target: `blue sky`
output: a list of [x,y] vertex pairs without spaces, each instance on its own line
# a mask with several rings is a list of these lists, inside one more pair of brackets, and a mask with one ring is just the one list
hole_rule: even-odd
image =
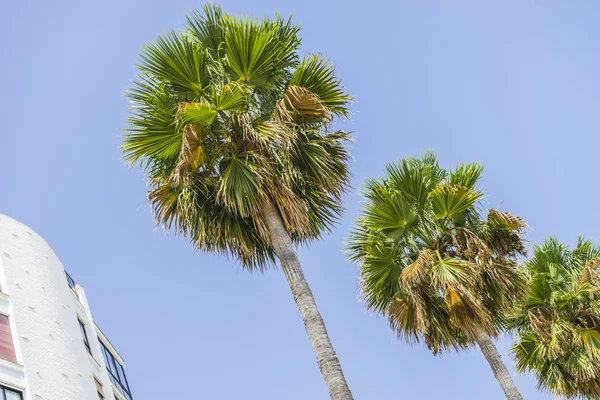
[[[3,41],[0,74],[2,125],[0,129],[0,211],[32,227],[51,244],[67,269],[85,287],[97,321],[126,359],[126,366],[135,399],[327,399],[327,393],[286,282],[279,271],[251,275],[223,257],[196,252],[182,239],[156,231],[145,197],[145,182],[139,170],[129,168],[119,159],[119,135],[127,116],[127,104],[122,95],[135,72],[133,65],[141,46],[169,28],[181,27],[186,12],[203,4],[197,1],[171,0],[42,1],[14,0],[0,3],[0,33]],[[445,166],[476,159],[486,165],[482,186],[487,192],[486,204],[522,215],[533,228],[528,238],[533,244],[550,234],[572,244],[580,234],[600,242],[597,158],[600,145],[600,53],[598,48],[600,3],[594,0],[416,1],[318,1],[228,0],[220,2],[229,13],[290,14],[301,24],[304,50],[324,53],[335,61],[348,91],[356,95],[353,118],[342,125],[355,132],[353,182],[357,189],[366,178],[380,175],[386,162],[433,148]],[[425,348],[397,342],[384,321],[365,312],[357,291],[358,268],[345,262],[341,249],[344,238],[361,205],[355,188],[346,198],[347,213],[337,228],[321,242],[300,252],[304,268],[356,399],[503,399],[502,393],[481,354],[477,350],[434,358]],[[516,379],[526,399],[547,399],[528,375]],[[510,340],[501,340],[500,347],[505,355]]]

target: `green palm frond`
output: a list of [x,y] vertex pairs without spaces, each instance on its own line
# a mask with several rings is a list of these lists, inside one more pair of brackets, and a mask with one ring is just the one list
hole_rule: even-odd
[[224,55],[224,46],[226,29],[224,15],[222,9],[217,5],[211,4],[207,4],[203,7],[204,13],[194,10],[186,17],[188,29],[192,35],[196,37],[202,47],[208,50],[213,59],[221,59]]
[[191,124],[199,124],[203,126],[208,126],[212,124],[217,114],[217,110],[210,104],[203,102],[187,102],[185,103],[180,103],[179,109],[178,113],[180,117],[180,121],[178,121],[180,125]]
[[327,60],[318,54],[314,55],[309,55],[301,61],[293,73],[289,83],[290,87],[298,87],[306,89],[310,93],[316,95],[317,99],[333,114],[341,116],[348,116],[348,105],[352,98],[351,96],[344,92],[343,88],[340,81],[336,76],[334,66]]
[[210,77],[208,76],[206,54],[201,48],[178,33],[171,31],[167,35],[157,38],[153,43],[145,45],[141,53],[139,68],[143,73],[151,74],[153,78],[163,82],[167,82],[176,89],[183,93],[183,100],[189,91],[189,98],[194,98],[202,93],[209,84]]
[[591,352],[600,351],[600,330],[593,328],[589,328],[578,328],[577,333],[581,338],[583,343]]
[[234,154],[228,157],[224,157],[220,164],[221,174],[221,178],[217,195],[218,199],[224,204],[236,211],[243,216],[249,216],[253,209],[259,207],[261,176],[261,166],[256,154],[249,152]]
[[364,221],[373,229],[379,231],[392,239],[397,239],[403,236],[407,229],[417,223],[419,218],[416,208],[406,201],[400,194],[390,195],[378,194],[376,193],[371,203],[366,206],[364,212]]
[[477,267],[467,261],[456,258],[446,258],[442,259],[439,251],[436,253],[438,260],[432,264],[431,271],[431,281],[434,286],[439,287],[455,286],[468,287],[472,285],[477,274],[473,270],[477,268]]
[[484,166],[480,163],[462,163],[453,170],[449,172],[448,177],[448,184],[453,185],[460,186],[468,188],[473,189],[481,176],[483,172]]
[[295,63],[297,58],[295,54],[300,41],[295,37],[299,28],[291,26],[291,22],[285,23],[280,19],[276,21],[257,21],[247,17],[243,18],[233,17],[226,20],[225,42],[226,66],[233,80],[259,87],[265,86],[277,71],[292,67]]
[[429,194],[434,212],[439,219],[448,218],[455,220],[464,220],[465,213],[473,208],[474,204],[483,197],[483,193],[464,186],[460,186],[448,184],[436,186]]
[[385,312],[391,301],[400,289],[400,278],[403,268],[403,264],[398,262],[398,256],[396,251],[393,246],[387,245],[376,244],[370,247],[362,259],[363,259],[368,268],[363,269],[361,276],[364,290],[365,300],[370,307],[376,311],[381,313]]
[[247,98],[246,100],[247,94],[243,86],[237,83],[230,83],[220,88],[218,92],[214,94],[214,109],[217,111],[241,111],[246,104]]
[[401,160],[397,165],[389,163],[386,167],[386,174],[389,180],[390,187],[400,192],[410,202],[422,208],[427,200],[428,194],[432,184],[424,172],[422,168],[413,168],[407,160]]
[[130,117],[128,133],[124,135],[122,148],[125,160],[131,164],[143,160],[164,162],[176,158],[180,151],[182,138],[173,118],[173,114],[177,106],[175,101],[165,93],[163,85],[155,85],[149,81],[145,80],[136,83],[128,93],[129,98],[135,103]]

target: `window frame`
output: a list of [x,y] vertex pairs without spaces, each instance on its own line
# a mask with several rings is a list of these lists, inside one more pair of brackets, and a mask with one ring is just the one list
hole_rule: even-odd
[[6,391],[11,391],[9,392],[15,393],[19,396],[19,400],[23,400],[24,398],[23,393],[21,390],[9,387],[4,385],[0,385],[0,400],[7,400]]
[[86,325],[78,316],[78,321],[82,335],[83,342],[89,354],[92,355],[91,347],[88,335],[87,336],[87,331],[85,325]]
[[100,340],[99,340],[104,359],[108,373],[112,383],[121,393],[126,399],[131,400],[133,399],[124,368],[124,367],[116,358],[104,343]]
[[96,387],[99,400],[103,400],[105,399],[104,394],[104,389],[103,385],[99,379],[95,376],[94,375],[94,379]]

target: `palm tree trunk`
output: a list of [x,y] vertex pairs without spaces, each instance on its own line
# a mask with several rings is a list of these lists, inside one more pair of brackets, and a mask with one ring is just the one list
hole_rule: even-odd
[[337,356],[330,341],[324,322],[317,308],[316,303],[309,286],[305,278],[290,236],[285,227],[280,213],[274,203],[270,202],[265,205],[263,210],[267,226],[269,230],[273,247],[280,261],[281,267],[291,288],[294,299],[300,311],[306,331],[312,344],[317,360],[318,365],[326,383],[331,399],[336,400],[352,400],[353,398],[344,376]]
[[474,333],[474,338],[488,362],[496,378],[503,390],[508,400],[523,400],[522,396],[515,385],[511,377],[498,352],[496,347],[491,338],[483,329],[477,328]]

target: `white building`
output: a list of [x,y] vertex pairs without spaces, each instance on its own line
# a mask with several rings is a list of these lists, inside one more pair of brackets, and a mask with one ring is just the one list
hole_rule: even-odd
[[131,400],[131,394],[123,368],[123,359],[94,322],[84,290],[69,277],[58,258],[45,240],[28,227],[0,213],[0,400],[95,400],[100,399]]

